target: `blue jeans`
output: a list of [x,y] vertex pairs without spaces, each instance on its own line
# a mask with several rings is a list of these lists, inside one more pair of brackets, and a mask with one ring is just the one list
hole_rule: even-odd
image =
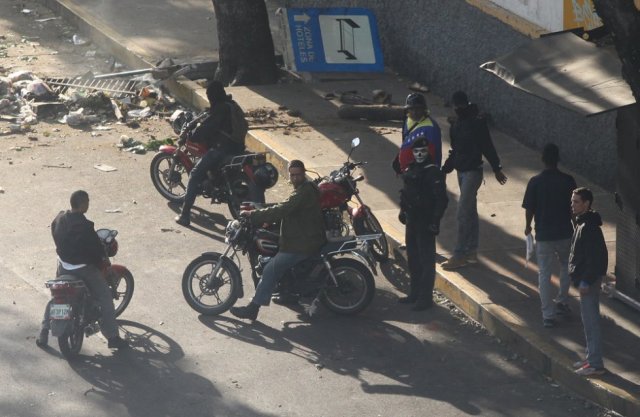
[[564,239],[552,241],[536,241],[536,258],[539,271],[538,278],[539,290],[543,319],[553,319],[556,313],[552,295],[553,288],[551,284],[551,271],[554,258],[557,258],[560,264],[560,286],[556,301],[560,303],[567,303],[569,298],[568,291],[569,293],[570,280],[568,272],[568,262],[571,243],[571,239]]
[[581,294],[580,297],[581,312],[586,341],[586,359],[590,366],[594,368],[604,368],[602,353],[602,343],[600,319],[599,294],[600,294],[601,280],[599,279],[590,286],[587,294]]
[[217,149],[210,149],[195,165],[190,173],[189,179],[187,185],[181,216],[188,216],[197,196],[200,184],[206,179],[208,170],[214,168],[221,163],[224,158],[225,154],[221,151]]
[[265,265],[264,270],[255,292],[252,302],[261,306],[269,306],[272,294],[280,278],[291,268],[300,262],[310,257],[304,254],[295,253],[279,252]]
[[477,193],[483,181],[483,172],[481,168],[474,170],[457,172],[458,181],[460,192],[457,209],[457,224],[458,228],[457,235],[457,242],[454,251],[454,255],[459,257],[476,252],[478,247],[479,237],[479,221],[477,209]]

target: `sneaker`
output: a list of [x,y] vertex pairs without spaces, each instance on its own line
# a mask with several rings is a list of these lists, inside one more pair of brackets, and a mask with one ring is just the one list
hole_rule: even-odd
[[417,298],[418,297],[412,296],[403,296],[405,297],[401,297],[398,299],[398,303],[403,304],[411,304],[416,302]]
[[49,329],[42,329],[35,341],[36,345],[41,348],[44,348],[48,346],[48,339]]
[[589,363],[585,360],[579,360],[581,361],[574,362],[572,365],[573,369],[577,369],[576,370],[581,368],[588,364]]
[[552,328],[556,326],[556,320],[554,319],[543,319],[543,326],[546,328]]
[[231,314],[239,318],[243,319],[247,319],[253,321],[255,321],[257,318],[260,306],[251,302],[247,306],[243,307],[232,307],[230,310]]
[[585,363],[584,366],[576,370],[575,373],[582,376],[595,376],[604,375],[606,372],[604,368],[596,368],[592,367],[587,363]]
[[120,349],[127,348],[129,347],[129,343],[124,339],[123,339],[119,336],[115,336],[108,339],[108,348],[113,349]]
[[446,261],[441,264],[441,267],[446,270],[451,270],[463,267],[467,265],[468,261],[463,257],[457,256],[453,256]]
[[468,253],[465,257],[466,261],[470,264],[474,264],[478,263],[477,251],[476,253],[476,251]]
[[187,216],[179,215],[174,218],[175,222],[180,225],[186,227],[190,225],[190,220],[189,216]]
[[568,316],[571,314],[571,310],[568,304],[560,302],[556,304],[556,314],[560,316]]

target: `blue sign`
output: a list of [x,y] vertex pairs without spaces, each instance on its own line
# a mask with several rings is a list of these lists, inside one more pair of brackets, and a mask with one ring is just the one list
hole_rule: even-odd
[[384,70],[383,62],[376,21],[375,17],[371,10],[362,8],[289,8],[287,12],[287,20],[293,55],[296,70],[302,72],[372,72]]

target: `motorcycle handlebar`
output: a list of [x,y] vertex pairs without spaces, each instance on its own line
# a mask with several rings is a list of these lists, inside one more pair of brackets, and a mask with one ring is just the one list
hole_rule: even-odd
[[362,166],[367,163],[365,162],[346,162],[344,165],[344,167],[350,171],[356,168]]

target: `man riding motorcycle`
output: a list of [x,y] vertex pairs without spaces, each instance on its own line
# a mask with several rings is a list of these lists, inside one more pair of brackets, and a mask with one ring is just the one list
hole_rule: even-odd
[[[326,241],[320,204],[320,193],[316,185],[306,179],[303,161],[294,160],[289,163],[289,171],[290,181],[294,187],[292,194],[284,201],[268,208],[250,211],[242,211],[240,215],[249,218],[252,224],[260,224],[281,221],[279,244],[279,251],[267,264],[256,288],[256,292],[251,302],[246,307],[233,307],[230,311],[236,317],[256,321],[260,307],[269,305],[273,291],[282,275],[292,267],[317,253]],[[283,303],[286,301],[273,299],[277,302]]]
[[190,211],[195,201],[200,183],[206,178],[208,170],[218,167],[227,155],[236,155],[244,152],[244,147],[230,139],[232,128],[230,103],[232,99],[231,95],[227,95],[222,84],[218,81],[212,81],[207,88],[206,92],[210,105],[209,113],[204,121],[200,125],[198,119],[190,123],[194,124],[185,130],[191,141],[205,143],[209,148],[208,152],[196,163],[190,174],[180,216],[175,217],[175,221],[182,226],[188,226],[190,222]]
[[[89,194],[81,189],[72,193],[70,200],[71,210],[61,211],[52,222],[51,229],[58,256],[58,263],[57,276],[66,275],[76,276],[84,281],[93,297],[95,297],[102,313],[101,330],[107,340],[109,348],[119,349],[128,347],[128,342],[120,337],[114,309],[112,292],[103,277],[102,267],[104,260],[104,250],[101,242],[94,228],[94,223],[88,220],[84,214],[89,210]],[[51,300],[46,307],[41,331],[35,342],[40,347],[47,347],[50,324],[49,316]]]

